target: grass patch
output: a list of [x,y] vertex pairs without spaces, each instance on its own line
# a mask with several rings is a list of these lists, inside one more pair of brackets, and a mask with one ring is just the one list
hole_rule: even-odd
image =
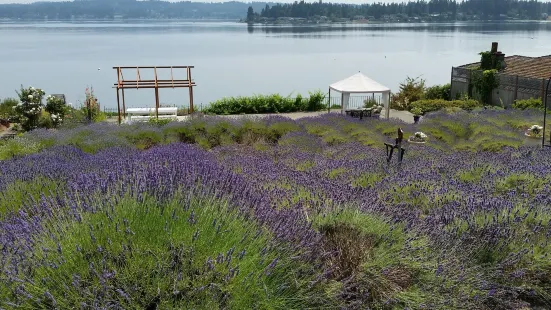
[[[429,299],[430,295],[415,284],[421,279],[427,282],[433,281],[431,274],[423,270],[434,263],[426,260],[422,261],[416,260],[415,256],[427,250],[426,240],[414,238],[405,233],[402,225],[392,225],[381,217],[349,209],[345,209],[340,211],[322,215],[313,218],[313,226],[323,234],[327,251],[334,253],[326,262],[335,268],[333,276],[337,282],[343,279],[355,279],[358,288],[364,293],[362,306],[385,309],[411,307],[416,308]],[[415,249],[405,250],[409,245]],[[351,292],[343,292],[344,296]]]
[[494,168],[490,165],[481,165],[483,166],[474,167],[468,170],[459,172],[456,175],[459,180],[463,182],[472,183],[480,183],[483,178],[494,172],[495,172],[495,168]]
[[336,168],[329,171],[328,176],[329,179],[335,179],[342,175],[347,173],[348,171],[347,169],[343,168]]
[[42,197],[40,196],[49,197],[64,190],[64,185],[58,181],[54,181],[46,178],[38,176],[31,181],[25,181],[17,180],[8,184],[4,190],[0,191],[0,219],[9,214],[15,213],[23,209],[23,206],[28,202],[32,200],[37,201]]
[[549,181],[544,178],[540,177],[533,174],[527,173],[515,173],[501,179],[497,180],[495,187],[497,193],[503,194],[513,190],[519,193],[523,193],[533,195],[543,189],[544,185]]
[[376,183],[380,182],[385,176],[385,174],[381,173],[373,172],[369,172],[367,173],[363,173],[352,181],[352,186],[356,187],[369,188],[373,187]]

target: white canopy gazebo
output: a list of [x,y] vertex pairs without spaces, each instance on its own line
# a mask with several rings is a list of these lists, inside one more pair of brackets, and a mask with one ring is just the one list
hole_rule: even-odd
[[368,94],[381,94],[382,98],[382,102],[385,108],[385,115],[388,120],[390,108],[389,106],[390,96],[390,89],[387,87],[371,79],[360,72],[359,72],[345,79],[332,84],[329,87],[329,98],[331,98],[331,90],[341,93],[341,114],[348,107],[351,94],[359,94],[363,93]]

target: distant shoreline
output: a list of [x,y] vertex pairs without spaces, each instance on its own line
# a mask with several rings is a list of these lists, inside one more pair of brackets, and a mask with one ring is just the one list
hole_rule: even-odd
[[150,18],[128,19],[22,19],[18,18],[16,19],[0,18],[0,24],[7,23],[94,23],[111,23],[152,22],[197,22],[220,23],[232,23],[249,25],[286,26],[292,25],[301,26],[336,25],[370,25],[393,24],[409,24],[413,25],[420,24],[457,24],[461,23],[465,24],[486,23],[550,23],[551,20],[529,20],[523,19],[493,20],[439,21],[386,21],[382,20],[362,21],[342,21],[306,22],[302,21],[296,22],[292,21],[258,22],[250,23],[242,19],[204,19],[198,18],[194,19],[180,18]]

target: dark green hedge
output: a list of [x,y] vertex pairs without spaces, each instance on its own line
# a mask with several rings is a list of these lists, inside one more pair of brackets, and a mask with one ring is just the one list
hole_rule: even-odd
[[530,99],[522,100],[516,100],[513,104],[513,108],[523,110],[532,108],[537,109],[543,109],[544,107],[542,100],[538,98],[537,99],[531,98]]
[[434,100],[422,100],[416,101],[410,104],[410,110],[415,108],[419,108],[424,114],[430,112],[436,111],[444,108],[455,107],[470,111],[478,107],[482,106],[478,101],[474,100],[460,100],[448,101],[440,99]]
[[304,98],[300,95],[294,98],[284,97],[278,94],[266,95],[258,95],[250,97],[231,97],[223,98],[212,103],[203,112],[211,114],[227,115],[234,114],[250,114],[273,113],[282,113],[304,111],[318,111],[326,108],[324,103],[325,99],[325,95],[319,91],[310,94],[310,98]]

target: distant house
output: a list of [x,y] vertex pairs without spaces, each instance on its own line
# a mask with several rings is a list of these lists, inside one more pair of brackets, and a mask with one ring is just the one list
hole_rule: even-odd
[[[499,87],[495,89],[492,95],[492,104],[497,105],[503,105],[506,107],[511,107],[515,100],[519,100],[533,98],[543,98],[545,95],[545,90],[548,78],[551,78],[551,55],[538,57],[532,57],[516,55],[507,57],[502,52],[496,52],[503,63],[502,68],[499,72]],[[477,95],[471,84],[472,76],[477,70],[479,72],[480,62],[479,62],[452,68],[451,93],[453,99],[465,94],[476,99]]]

